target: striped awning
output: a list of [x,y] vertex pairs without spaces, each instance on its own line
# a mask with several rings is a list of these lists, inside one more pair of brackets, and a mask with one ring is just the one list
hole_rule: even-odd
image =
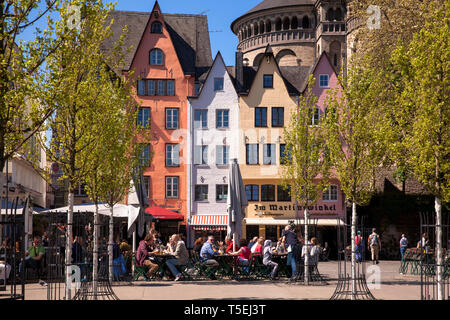
[[199,215],[197,216],[192,216],[190,225],[192,226],[194,230],[207,230],[222,231],[227,230],[228,222],[228,216],[226,215]]

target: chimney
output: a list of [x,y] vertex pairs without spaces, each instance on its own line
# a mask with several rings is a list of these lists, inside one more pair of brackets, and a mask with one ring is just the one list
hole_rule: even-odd
[[244,74],[243,63],[243,53],[238,49],[236,53],[235,73],[236,82],[237,82],[239,90],[241,91],[243,87],[243,78]]

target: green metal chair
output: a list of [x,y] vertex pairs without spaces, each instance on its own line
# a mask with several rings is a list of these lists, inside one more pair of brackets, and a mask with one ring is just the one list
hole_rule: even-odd
[[133,281],[137,281],[141,275],[146,281],[148,281],[150,280],[147,275],[148,268],[147,267],[137,266],[136,259],[133,255],[133,263],[135,274],[134,273]]

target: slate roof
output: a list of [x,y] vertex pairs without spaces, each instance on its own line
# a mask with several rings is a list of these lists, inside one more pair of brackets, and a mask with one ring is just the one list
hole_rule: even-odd
[[233,30],[233,27],[237,21],[246,16],[257,12],[271,9],[276,8],[288,7],[300,5],[313,5],[317,1],[315,0],[264,0],[253,8],[234,21],[231,25],[231,29]]
[[[207,19],[206,15],[170,14],[163,14],[163,18],[173,43],[182,67],[185,74],[196,75],[196,67],[210,66],[212,62],[211,50]],[[124,41],[124,62],[122,70],[114,70],[119,74],[124,70],[129,70],[132,64],[134,57],[152,12],[114,11],[110,15],[107,24],[114,18],[114,23],[112,26],[113,35],[103,44],[103,48],[107,51],[111,50],[113,46],[119,39],[122,34],[122,29],[126,26],[128,31]],[[131,47],[131,50],[126,50]]]
[[247,12],[245,15],[256,12],[269,9],[276,8],[292,6],[301,5],[313,5],[315,2],[315,0],[264,0],[256,6]]

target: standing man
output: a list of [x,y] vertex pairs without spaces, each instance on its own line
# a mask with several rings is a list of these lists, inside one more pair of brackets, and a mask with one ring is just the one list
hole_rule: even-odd
[[360,232],[358,229],[357,234],[355,241],[355,251],[356,261],[359,263],[363,262],[362,261],[362,254],[364,246],[363,241],[361,234],[361,230]]
[[400,249],[401,259],[403,262],[404,258],[404,255],[408,245],[408,241],[404,234],[402,234],[402,236],[400,240]]
[[376,233],[376,229],[374,227],[372,230],[372,234],[369,236],[368,240],[368,244],[371,251],[372,256],[372,260],[373,264],[378,264],[379,262],[379,252],[381,249],[381,243],[379,235]]
[[287,225],[284,230],[282,236],[283,234],[283,240],[281,241],[284,241],[287,247],[287,253],[288,251],[287,260],[287,265],[291,265],[292,273],[291,281],[292,280],[296,279],[297,270],[296,269],[296,256],[294,256],[295,247],[298,245],[298,241],[297,236],[294,230],[296,230],[291,225]]

